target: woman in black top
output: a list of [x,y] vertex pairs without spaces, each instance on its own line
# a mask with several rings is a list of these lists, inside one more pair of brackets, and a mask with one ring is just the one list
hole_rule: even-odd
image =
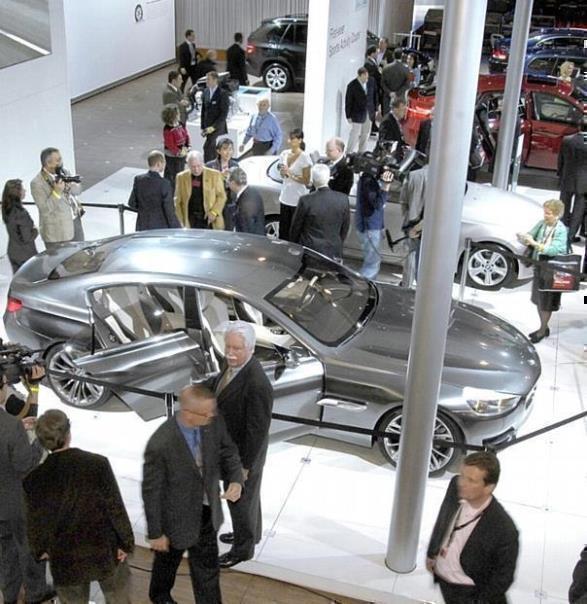
[[2,218],[6,226],[9,238],[7,252],[14,273],[30,258],[38,253],[35,243],[38,233],[29,214],[22,204],[26,191],[20,178],[6,181],[2,196]]

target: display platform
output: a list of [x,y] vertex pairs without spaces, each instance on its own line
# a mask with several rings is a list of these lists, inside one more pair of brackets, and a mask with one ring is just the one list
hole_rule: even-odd
[[[416,571],[402,576],[388,570],[384,563],[389,522],[396,474],[387,466],[378,451],[355,447],[312,435],[294,440],[271,443],[265,471],[262,496],[265,533],[253,560],[237,567],[241,570],[374,602],[397,603],[420,601],[441,602],[440,594],[424,567],[425,547],[450,476],[429,480]],[[573,567],[587,539],[587,474],[583,461],[587,456],[586,421],[577,422],[501,452],[502,476],[495,494],[513,517],[521,533],[521,549],[515,583],[508,595],[514,604],[565,603]],[[587,395],[587,360],[583,347],[587,334],[584,291],[563,295],[562,310],[552,316],[550,337],[536,346],[542,360],[542,371],[529,420],[521,431],[526,433],[585,410]],[[73,445],[109,456],[115,472],[139,543],[145,543],[145,524],[141,499],[142,455],[146,441],[163,419],[147,423],[114,405],[104,412],[79,410],[62,406],[50,390],[41,387],[41,411],[58,406],[72,418]],[[537,328],[537,314],[530,300],[530,284],[519,288],[488,293],[466,288],[465,300],[500,316],[526,333]],[[128,195],[132,182],[131,173],[120,171],[95,187]],[[0,268],[5,278],[0,282],[1,304],[5,303],[9,271],[6,259]],[[517,191],[543,200],[554,196],[552,192],[529,191],[520,187]],[[381,278],[392,281],[397,276],[387,271]],[[223,530],[229,530],[229,514]],[[92,189],[84,196],[89,200],[93,194]]]

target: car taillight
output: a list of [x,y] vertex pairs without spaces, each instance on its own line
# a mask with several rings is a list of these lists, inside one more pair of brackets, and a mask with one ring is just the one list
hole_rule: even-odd
[[6,311],[12,313],[20,311],[23,307],[21,300],[12,297],[8,297]]
[[494,48],[492,51],[492,58],[499,60],[506,60],[507,58],[507,53],[503,50],[500,48]]
[[255,45],[251,43],[247,43],[246,48],[246,53],[248,54],[252,54],[255,50],[256,49]]

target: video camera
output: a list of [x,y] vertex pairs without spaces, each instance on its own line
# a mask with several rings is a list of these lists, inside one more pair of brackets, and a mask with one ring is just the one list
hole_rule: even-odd
[[23,376],[29,378],[34,365],[41,366],[45,365],[42,356],[44,351],[40,350],[34,351],[20,344],[6,343],[6,345],[0,337],[0,372],[6,376],[6,380],[8,384],[17,384]]
[[64,171],[62,167],[57,167],[55,174],[55,182],[59,182],[61,181],[66,184],[73,183],[77,183],[77,184],[81,183],[82,179],[81,175],[67,175]]
[[354,173],[366,173],[379,180],[385,172],[392,172],[395,181],[402,182],[405,178],[411,169],[416,167],[417,159],[423,155],[414,149],[397,149],[397,141],[391,142],[383,142],[374,152],[350,153],[346,155],[346,163],[352,169]]

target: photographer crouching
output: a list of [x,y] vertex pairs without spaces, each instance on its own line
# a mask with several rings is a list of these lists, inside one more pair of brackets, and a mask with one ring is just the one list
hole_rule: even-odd
[[85,212],[77,197],[81,192],[81,177],[71,175],[63,166],[61,155],[58,149],[50,147],[43,150],[40,157],[42,166],[41,170],[31,182],[31,193],[39,212],[40,234],[48,251],[56,250],[62,243],[72,241],[84,241],[84,234],[81,219]]
[[[38,401],[39,382],[45,374],[43,367],[34,364],[24,371],[20,357],[2,353],[0,357],[0,579],[0,588],[5,604],[16,604],[23,585],[25,590],[25,602],[33,604],[40,604],[55,598],[56,593],[46,580],[46,562],[39,562],[31,555],[26,534],[26,524],[22,480],[40,461],[43,451],[37,441],[29,439],[26,432],[33,429]],[[23,401],[9,386],[17,382],[20,376],[29,396]]]

